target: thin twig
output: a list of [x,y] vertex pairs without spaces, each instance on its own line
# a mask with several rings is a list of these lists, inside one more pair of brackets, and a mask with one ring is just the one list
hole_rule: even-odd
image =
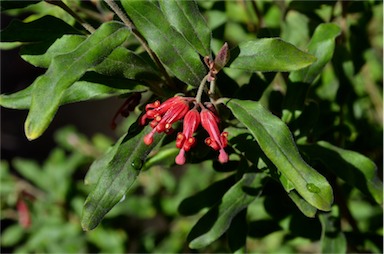
[[114,0],[104,0],[116,14],[131,31],[152,59],[156,64],[160,70],[166,80],[167,84],[172,87],[176,87],[175,86],[172,80],[168,74],[165,68],[157,56],[149,47],[146,41],[126,15],[121,10],[115,2]]
[[85,21],[73,11],[63,2],[60,0],[45,0],[47,3],[58,6],[61,8],[73,17],[78,22],[89,32],[91,33],[95,32],[95,28]]
[[208,78],[209,74],[207,74],[203,79],[200,84],[195,98],[196,98],[196,102],[199,103],[201,102],[201,97],[206,84],[206,82]]

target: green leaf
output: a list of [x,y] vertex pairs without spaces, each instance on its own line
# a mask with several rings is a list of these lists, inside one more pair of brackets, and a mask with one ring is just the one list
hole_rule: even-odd
[[347,253],[347,242],[346,238],[344,234],[341,230],[340,219],[333,214],[333,210],[332,213],[327,213],[319,214],[319,219],[321,223],[322,228],[321,241],[321,253]]
[[33,84],[31,107],[25,123],[25,132],[28,139],[31,140],[38,138],[46,129],[52,120],[60,104],[61,99],[66,89],[74,83],[90,68],[98,64],[116,48],[123,43],[128,36],[129,32],[126,27],[116,22],[108,22],[101,26],[73,51],[67,54],[59,55],[55,57],[46,73],[35,80]]
[[[103,99],[128,93],[145,91],[146,87],[137,83],[135,81],[113,77],[108,77],[94,73],[86,73],[80,80],[76,82],[64,91],[64,93],[60,101],[59,105],[63,105],[77,102],[90,100]],[[36,83],[33,84],[22,90],[9,95],[4,94],[0,95],[0,105],[7,108],[18,109],[29,109],[31,105],[31,100],[34,87]]]
[[234,99],[227,101],[227,106],[230,108],[236,118],[248,128],[265,154],[277,168],[293,185],[298,193],[310,204],[320,210],[329,211],[333,200],[333,195],[331,187],[325,178],[307,164],[301,157],[290,132],[287,126],[278,118],[265,109],[260,103],[252,101],[245,101]]
[[131,127],[127,135],[118,147],[118,148],[112,159],[107,165],[102,174],[94,190],[90,193],[85,202],[82,217],[81,223],[84,230],[91,230],[97,226],[103,218],[124,196],[135,181],[148,154],[160,141],[165,134],[158,134],[154,135],[154,140],[152,144],[148,146],[143,142],[143,137],[153,129],[149,125],[142,130],[138,130],[138,126],[131,126]]
[[300,150],[307,154],[312,160],[318,160],[327,167],[328,171],[329,170],[352,186],[357,188],[363,193],[371,197],[379,204],[383,204],[383,186],[382,182],[378,176],[377,167],[373,161],[361,154],[353,151],[342,149],[324,141],[320,141],[313,145],[299,145]]
[[127,134],[125,134],[111,147],[100,157],[93,162],[90,167],[84,179],[84,183],[87,185],[96,184],[107,167],[116,154],[123,140],[126,138]]
[[197,5],[195,1],[162,0],[158,3],[160,3],[160,7],[165,16],[169,22],[177,31],[183,35],[185,39],[189,42],[200,55],[205,56],[210,56],[210,48],[211,32],[208,26],[199,10]]
[[257,198],[261,191],[262,187],[262,181],[265,176],[263,173],[245,173],[242,178],[225,193],[220,203],[219,203],[208,211],[196,224],[192,229],[188,238],[190,242],[189,247],[193,249],[203,248],[219,238],[229,227],[233,218]]
[[317,210],[316,208],[311,205],[305,200],[294,190],[288,193],[288,194],[291,199],[296,205],[303,214],[308,217],[313,218],[315,217]]
[[226,178],[219,181],[215,182],[210,185],[205,189],[197,193],[190,197],[184,199],[180,204],[178,208],[179,213],[185,216],[193,215],[197,213],[204,208],[212,206],[220,200],[225,193],[235,182],[235,173]]
[[298,71],[292,72],[289,77],[292,82],[303,82],[311,84],[315,79],[322,71],[324,67],[332,58],[335,46],[335,38],[340,34],[341,30],[336,24],[328,23],[324,23],[319,25],[316,29],[310,42],[308,46],[308,52],[316,57],[317,59],[313,64],[305,68]]
[[142,58],[133,52],[123,47],[118,47],[104,60],[98,65],[93,69],[97,72],[101,74],[110,76],[123,77],[128,79],[143,80],[148,80],[159,79],[158,72],[154,69]]
[[26,231],[20,224],[14,224],[10,226],[4,229],[4,230],[2,233],[1,242],[1,246],[4,247],[9,247],[17,245],[17,244],[23,237]]
[[148,159],[144,165],[142,170],[144,171],[150,169],[151,167],[161,165],[165,167],[169,167],[175,163],[175,158],[181,150],[173,146],[175,145],[171,143],[173,147],[166,148],[168,147],[161,147],[161,150],[156,152],[156,154],[155,154]]
[[126,0],[122,2],[124,8],[140,33],[144,36],[148,43],[150,48],[154,51],[164,65],[178,78],[187,84],[194,86],[198,86],[206,74],[206,69],[201,60],[198,53],[194,49],[182,35],[173,28],[158,6],[157,2],[151,1],[130,1]]
[[21,57],[26,61],[37,67],[48,68],[52,60],[56,55],[69,53],[73,50],[85,40],[87,36],[75,35],[65,35],[58,39],[52,44],[52,41],[44,41],[39,43],[29,44],[26,45],[21,48],[20,53]]
[[40,165],[36,162],[32,160],[28,160],[20,158],[15,158],[12,162],[13,167],[17,170],[18,173],[22,175],[25,179],[27,179],[35,185],[44,190],[47,186],[48,179],[41,169]]
[[19,20],[13,20],[10,25],[0,32],[1,42],[37,42],[55,39],[59,38],[65,34],[80,34],[80,32],[65,22],[60,19],[56,18],[52,16],[45,16],[39,19],[28,23],[24,23]]
[[317,59],[313,56],[300,50],[291,44],[276,38],[268,38],[266,39],[262,39],[255,41],[250,41],[242,43],[237,47],[230,51],[231,59],[229,65],[230,68],[240,69],[254,72],[258,71],[269,72],[285,72],[297,70],[306,67],[314,62]]

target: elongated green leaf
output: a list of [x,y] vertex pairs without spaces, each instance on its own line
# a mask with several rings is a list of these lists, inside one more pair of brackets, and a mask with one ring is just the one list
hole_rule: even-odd
[[54,58],[46,74],[39,77],[33,83],[34,87],[32,93],[31,107],[25,123],[25,132],[28,139],[33,140],[40,136],[48,126],[53,118],[60,104],[61,99],[66,89],[74,83],[90,68],[98,64],[116,48],[123,43],[128,36],[129,32],[126,27],[116,22],[108,22],[99,27],[96,32],[91,35],[73,51],[67,54],[59,55]]
[[22,239],[26,231],[20,224],[14,224],[6,228],[2,233],[1,241],[1,245],[4,247],[9,247],[16,246]]
[[199,10],[197,5],[195,1],[162,0],[160,0],[160,6],[162,11],[169,22],[178,32],[182,34],[185,38],[194,48],[200,55],[205,56],[210,55],[210,46],[211,32],[208,26]]
[[238,47],[230,51],[231,57],[229,65],[230,68],[241,69],[254,72],[256,71],[273,72],[284,72],[297,70],[306,67],[314,62],[317,59],[313,56],[300,50],[291,44],[280,39],[272,38],[266,38],[268,39],[263,39],[241,43]]
[[164,134],[155,134],[153,143],[148,147],[143,141],[143,137],[153,129],[149,125],[142,130],[138,130],[132,125],[127,135],[119,146],[111,161],[107,165],[102,174],[94,190],[90,193],[85,202],[83,211],[81,224],[84,230],[91,230],[97,226],[103,218],[124,196],[135,181],[148,154],[160,141]]
[[104,60],[98,65],[93,69],[98,73],[110,76],[121,77],[129,79],[142,80],[150,80],[159,79],[157,71],[153,68],[143,59],[139,56],[133,52],[123,47],[118,47]]
[[321,223],[322,228],[321,241],[321,253],[347,253],[347,241],[345,236],[340,227],[340,219],[333,214],[333,210],[332,213],[319,214],[319,218]]
[[196,249],[204,247],[208,245],[219,238],[229,227],[233,218],[257,198],[261,191],[262,187],[262,179],[266,176],[261,173],[247,173],[234,185],[225,193],[220,203],[215,206],[200,219],[191,231],[188,237],[190,241],[189,248]]
[[292,191],[288,193],[289,196],[299,209],[305,216],[312,218],[314,218],[316,214],[317,210],[316,208],[311,205],[299,195],[297,193],[295,190]]
[[212,206],[220,200],[225,193],[235,182],[235,175],[231,175],[231,176],[211,184],[205,189],[199,192],[194,195],[183,200],[180,204],[178,208],[179,213],[186,216],[192,215],[197,213],[204,208]]
[[46,174],[44,174],[42,170],[40,165],[37,162],[20,158],[15,158],[12,162],[13,167],[16,169],[18,173],[22,175],[25,179],[27,179],[35,185],[42,189],[46,189],[47,185],[48,178]]
[[[108,77],[92,73],[84,75],[79,81],[77,81],[64,92],[59,105],[63,105],[82,101],[102,99],[129,93],[145,91],[146,87],[134,81],[125,79]],[[0,106],[15,109],[29,109],[31,105],[32,93],[35,83],[30,86],[22,90],[9,95],[4,94],[0,95]]]
[[308,46],[308,52],[313,55],[318,59],[310,66],[305,68],[298,71],[292,72],[289,77],[292,82],[299,82],[312,83],[315,79],[321,72],[324,67],[332,58],[335,46],[335,38],[340,34],[341,30],[336,24],[329,23],[324,25],[324,23],[319,25],[316,29],[312,38]]
[[10,25],[0,32],[0,37],[2,42],[37,42],[55,39],[59,38],[65,34],[80,34],[80,32],[65,22],[60,19],[56,18],[52,16],[45,16],[39,19],[28,23],[24,23],[18,20],[13,20]]
[[125,134],[111,147],[99,158],[94,161],[91,165],[84,179],[84,183],[87,185],[96,184],[100,178],[101,175],[103,174],[104,170],[108,168],[108,165],[114,157],[118,151],[119,148],[124,139],[126,138],[127,134]]
[[300,150],[306,153],[311,159],[320,161],[331,171],[350,185],[355,187],[365,194],[371,197],[379,204],[383,204],[383,184],[378,176],[377,167],[373,161],[363,155],[356,152],[339,148],[325,141],[320,141],[313,145],[299,145]]
[[131,19],[137,28],[147,41],[150,47],[156,54],[165,66],[178,78],[189,85],[198,86],[203,78],[206,74],[206,69],[199,57],[199,55],[183,36],[172,27],[160,9],[157,2],[153,1],[134,1],[124,0],[122,2],[123,6]]
[[52,60],[56,55],[68,53],[75,49],[79,45],[86,39],[86,36],[76,35],[65,35],[58,39],[52,44],[51,41],[46,41],[39,43],[32,44],[28,44],[22,47],[20,51],[21,57],[26,61],[37,67],[48,68]]
[[295,144],[291,134],[287,126],[278,118],[265,109],[260,103],[252,101],[245,101],[234,99],[227,101],[227,105],[231,110],[235,117],[247,127],[255,138],[258,143],[265,154],[273,163],[277,168],[293,185],[298,193],[310,204],[318,209],[325,211],[329,210],[333,201],[333,193],[331,187],[325,178],[307,164],[301,157]]

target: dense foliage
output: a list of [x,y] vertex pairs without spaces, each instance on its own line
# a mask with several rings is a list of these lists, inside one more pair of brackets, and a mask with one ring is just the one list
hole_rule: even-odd
[[[7,225],[2,231],[1,246],[16,252],[246,252],[311,252],[315,253],[382,252],[382,210],[383,200],[382,177],[382,1],[310,1],[178,1],[174,0],[146,1],[1,1],[1,13],[16,17],[1,33],[2,50],[18,48],[22,60],[47,71],[25,89],[0,96],[0,105],[9,109],[29,110],[24,126],[27,140],[35,140],[45,132],[60,107],[65,104],[120,96],[123,104],[116,114],[127,117],[121,137],[116,142],[102,135],[87,138],[72,128],[62,129],[55,134],[57,146],[43,164],[27,159],[19,158],[1,163],[1,218]],[[85,167],[87,171],[83,182],[78,178]]]

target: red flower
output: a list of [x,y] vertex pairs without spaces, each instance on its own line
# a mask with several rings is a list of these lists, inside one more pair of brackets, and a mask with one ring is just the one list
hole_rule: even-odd
[[[183,127],[183,132],[178,132],[176,139],[176,147],[181,150],[175,159],[176,164],[181,165],[185,164],[185,153],[189,151],[195,143],[196,141],[193,135],[201,121],[202,127],[208,132],[209,137],[204,140],[206,144],[219,152],[218,160],[222,163],[228,162],[228,155],[224,149],[227,145],[227,132],[220,133],[218,126],[220,120],[217,115],[215,107],[210,103],[205,103],[205,106],[194,98],[188,97],[175,96],[162,103],[158,101],[146,105],[146,113],[141,117],[140,122],[141,125],[145,125],[147,119],[152,119],[149,125],[153,128],[150,133],[144,137],[144,143],[148,145],[152,144],[155,132],[159,133],[164,132],[169,133],[172,129],[172,124],[177,121],[184,118]],[[196,105],[190,111],[190,104]],[[199,109],[201,110],[199,114]]]
[[17,206],[18,217],[19,223],[23,228],[29,228],[31,224],[31,217],[29,209],[27,204],[24,199],[20,198],[17,202],[16,206]]
[[215,150],[219,150],[219,161],[222,163],[226,163],[228,160],[228,156],[224,149],[227,145],[227,139],[228,133],[226,132],[222,132],[221,135],[217,124],[218,118],[213,112],[204,108],[203,108],[200,114],[201,118],[201,123],[203,127],[208,133],[210,137],[206,138],[205,143],[209,146],[213,148]]
[[145,144],[150,145],[153,141],[153,135],[157,132],[159,133],[164,132],[169,133],[172,129],[172,124],[177,121],[183,118],[189,109],[189,98],[179,97],[181,96],[177,96],[169,99],[162,104],[158,101],[146,105],[146,113],[142,117],[140,121],[140,125],[145,125],[146,119],[153,119],[150,124],[153,129],[150,133],[145,136],[144,139]]
[[176,164],[183,165],[185,162],[185,152],[189,151],[194,144],[195,142],[195,138],[193,137],[193,133],[195,132],[198,127],[200,123],[200,115],[198,111],[194,108],[192,110],[188,111],[184,118],[183,127],[183,133],[179,132],[176,139],[176,147],[181,149],[178,155],[175,160]]

